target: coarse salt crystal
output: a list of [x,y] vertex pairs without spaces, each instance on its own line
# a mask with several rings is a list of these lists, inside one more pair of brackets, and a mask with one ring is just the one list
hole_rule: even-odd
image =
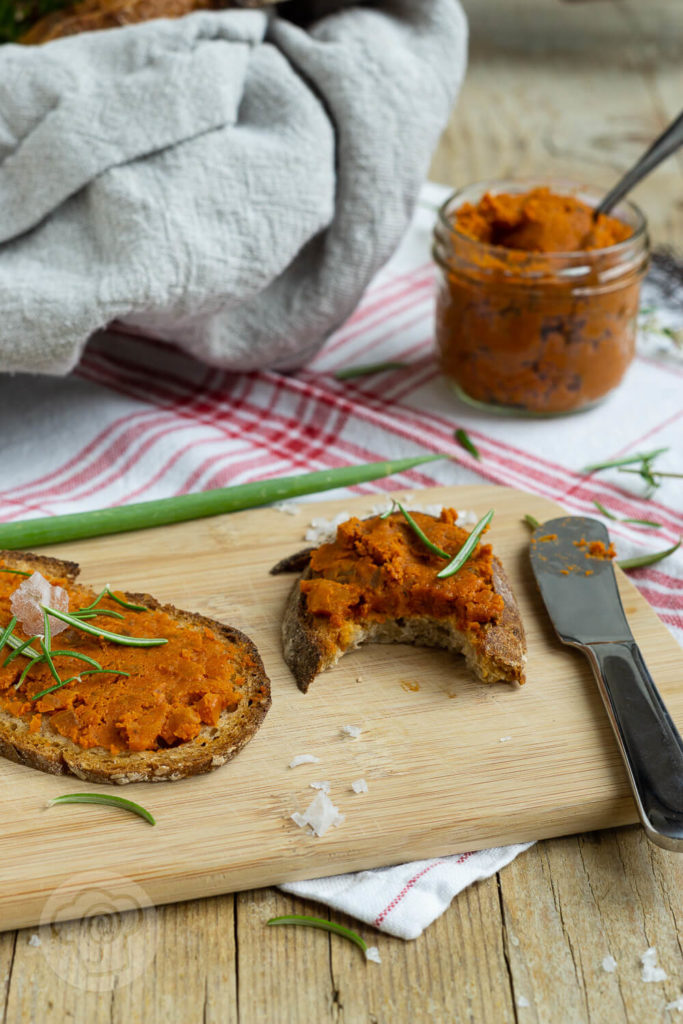
[[510,933],[510,941],[513,946],[517,947],[521,944],[520,943],[519,939],[514,935]]
[[340,729],[341,733],[347,735],[353,739],[357,739],[360,735],[362,731],[361,727],[356,726],[352,725],[345,725]]
[[303,814],[296,812],[290,816],[299,827],[310,826],[313,834],[320,837],[324,835],[330,827],[337,827],[343,823],[345,817],[332,802],[325,792],[321,790],[316,795]]
[[33,933],[29,938],[28,945],[34,947],[39,947],[43,944],[38,934]]
[[[47,605],[59,611],[67,612],[69,607],[69,595],[63,588],[51,585],[40,572],[34,572],[29,578],[25,579],[12,594],[10,600],[11,609],[25,633],[32,636],[44,636],[44,616],[41,605]],[[48,616],[51,634],[56,635],[69,628],[67,623],[61,621],[53,616]]]
[[602,970],[608,973],[613,973],[616,969],[617,963],[614,957],[609,955],[602,959]]
[[528,1007],[530,1006],[529,1000],[525,996],[520,995],[517,999],[517,1006],[521,1008]]
[[663,981],[667,979],[667,975],[663,968],[657,966],[657,956],[656,947],[649,947],[641,957],[642,971],[641,980],[646,983]]
[[502,743],[508,742],[508,741],[512,740],[512,736],[503,736],[505,737],[500,737],[499,742]]
[[314,781],[309,783],[310,788],[313,788],[317,790],[321,790],[326,793],[329,793],[332,784],[328,781]]
[[670,1011],[674,1011],[674,1010],[683,1012],[683,994],[675,1000],[666,1004],[665,1009]]
[[368,788],[366,780],[363,778],[361,778],[356,780],[351,783],[351,787],[355,794],[368,793]]
[[320,517],[312,519],[304,535],[305,540],[317,545],[334,540],[336,535],[338,525],[350,518],[350,512],[344,511],[330,519]]
[[381,964],[381,958],[377,947],[372,946],[366,948],[365,953],[366,960]]
[[320,763],[320,758],[314,755],[308,754],[302,754],[300,755],[296,755],[292,760],[289,765],[290,768],[294,768],[306,763]]

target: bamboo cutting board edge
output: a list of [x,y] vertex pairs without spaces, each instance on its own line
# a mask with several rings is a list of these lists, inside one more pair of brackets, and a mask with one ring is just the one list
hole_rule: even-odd
[[[278,623],[272,620],[292,582],[257,574],[299,546],[307,520],[343,510],[369,512],[379,496],[306,503],[296,518],[267,509],[51,548],[49,553],[82,561],[84,580],[132,589],[147,589],[160,598],[214,615],[242,628],[256,640],[273,681],[274,704],[259,734],[234,762],[208,776],[181,783],[126,787],[125,794],[155,809],[162,828],[153,829],[102,809],[78,807],[26,814],[26,802],[63,792],[92,787],[10,765],[4,769],[13,779],[11,797],[0,776],[0,804],[7,799],[17,826],[5,838],[17,856],[7,858],[0,886],[0,928],[35,924],[52,891],[68,879],[107,876],[109,893],[139,884],[154,903],[162,903],[285,881],[627,823],[637,820],[618,753],[585,660],[556,643],[523,557],[529,530],[520,522],[525,511],[546,519],[562,511],[555,503],[510,489],[476,485],[462,488],[435,488],[413,496],[422,504],[442,502],[483,512],[492,504],[498,509],[490,536],[513,578],[529,635],[531,680],[523,689],[482,687],[444,653],[403,647],[397,681],[396,648],[375,646],[346,656],[334,671],[319,678],[305,697],[296,690],[279,652]],[[632,584],[620,574],[620,589],[636,635],[675,718],[683,720],[683,702],[674,677],[680,649]],[[345,823],[319,840],[306,836],[287,819],[313,795],[307,781],[333,774],[333,798],[348,815]],[[262,775],[252,797],[263,818],[247,821],[252,809],[243,806],[246,833],[231,848],[228,824],[206,825],[217,800],[249,771]],[[369,725],[361,740],[342,745],[332,734],[331,692],[338,696],[347,717],[361,699]],[[438,756],[431,762],[424,742],[410,738],[415,724],[424,718],[438,729],[444,707],[458,709],[437,742]],[[322,744],[323,764],[313,772],[284,770],[284,758]],[[362,797],[339,793],[347,764],[355,769],[368,775],[370,793]],[[169,562],[169,547],[196,569],[192,594]],[[524,733],[523,708],[543,717],[547,742]],[[220,554],[231,561],[241,584],[239,601],[227,590]],[[522,782],[517,802],[502,798],[498,786],[507,772]],[[514,742],[496,747],[499,711],[515,734]],[[564,677],[575,690],[568,709],[575,735],[565,736]],[[207,842],[193,855],[186,831],[202,827]],[[402,690],[403,675],[421,678],[420,692]],[[356,683],[357,673],[373,674],[374,688]],[[53,918],[74,916],[68,900]],[[101,840],[97,862],[83,855]],[[481,800],[468,798],[468,785],[476,785]],[[540,771],[537,792],[527,774]],[[312,719],[328,728],[321,740]],[[234,618],[251,615],[254,629]],[[536,650],[542,651],[542,673],[536,665]],[[466,778],[459,783],[452,773],[464,770]],[[408,761],[416,752],[419,759],[414,771]],[[247,536],[261,545],[256,556]],[[411,813],[401,814],[406,799]]]

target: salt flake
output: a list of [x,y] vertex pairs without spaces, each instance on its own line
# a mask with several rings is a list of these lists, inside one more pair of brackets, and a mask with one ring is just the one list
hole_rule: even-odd
[[294,768],[306,763],[320,763],[320,758],[314,755],[308,754],[302,754],[300,755],[296,755],[292,760],[289,765],[290,768]]
[[351,787],[354,792],[358,794],[368,792],[368,786],[366,780],[363,778],[361,778],[356,780],[351,783]]
[[361,727],[353,725],[345,725],[340,729],[341,733],[347,735],[353,739],[357,739],[360,735],[362,731]]
[[343,823],[345,817],[332,802],[324,791],[320,790],[316,795],[303,814],[296,812],[290,816],[300,828],[310,824],[313,834],[320,837],[331,827],[337,827]]
[[[34,572],[29,578],[25,579],[11,595],[10,602],[12,612],[27,635],[34,636],[44,636],[44,619],[41,605],[47,605],[59,611],[67,612],[69,607],[69,595],[63,588],[51,585],[40,572]],[[50,615],[49,624],[52,635],[57,635],[68,628],[68,624]]]
[[314,781],[309,783],[310,788],[313,788],[317,790],[320,790],[326,793],[329,793],[332,784],[328,781]]
[[663,968],[657,966],[657,956],[656,947],[649,947],[641,957],[642,971],[641,977],[643,982],[647,983],[663,981],[667,979],[667,975]]
[[366,960],[381,964],[381,958],[377,947],[372,946],[366,948],[365,953]]
[[28,941],[28,945],[34,947],[39,947],[42,945],[42,941],[39,935],[34,933],[30,937]]
[[608,973],[613,973],[616,969],[617,963],[614,957],[609,955],[602,959],[602,970]]
[[504,736],[499,738],[499,742],[502,743],[508,742],[512,740],[512,736]]
[[675,1000],[666,1004],[665,1009],[670,1011],[674,1011],[674,1010],[683,1012],[683,994]]
[[521,1008],[529,1007],[530,1005],[529,1000],[521,994],[517,999],[517,1006]]

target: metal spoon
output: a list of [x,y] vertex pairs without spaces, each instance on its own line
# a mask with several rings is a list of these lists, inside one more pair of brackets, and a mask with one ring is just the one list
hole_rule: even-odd
[[683,144],[683,111],[664,131],[652,144],[636,163],[607,194],[598,206],[594,209],[593,218],[597,219],[599,215],[608,213],[619,200],[644,177]]

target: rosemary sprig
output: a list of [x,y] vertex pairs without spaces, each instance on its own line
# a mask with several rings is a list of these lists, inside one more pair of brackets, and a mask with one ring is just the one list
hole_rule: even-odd
[[168,642],[166,638],[149,638],[129,636],[115,633],[99,628],[72,615],[49,607],[45,605],[40,605],[43,611],[90,635],[107,640],[124,646],[147,647],[162,645]]
[[[683,473],[678,473],[662,471],[654,469],[650,469],[649,472],[650,476],[655,477],[678,478],[683,478]],[[634,470],[625,468],[621,468],[618,472],[642,475],[642,470]]]
[[129,677],[130,673],[126,671],[117,669],[106,669],[100,668],[84,670],[81,673],[60,681],[60,683],[45,689],[29,699],[36,701],[46,695],[63,687],[85,675],[96,674],[111,674],[121,676]]
[[155,825],[156,821],[152,814],[139,804],[124,798],[108,794],[90,793],[70,793],[61,795],[52,799],[48,803],[49,807],[58,804],[70,804],[74,803],[95,804],[118,807],[140,816],[151,825]]
[[467,540],[449,564],[437,574],[437,578],[449,578],[461,569],[475,550],[479,539],[493,518],[494,510],[489,510],[479,521],[472,530]]
[[427,548],[440,557],[444,559],[448,560],[452,557],[431,541],[417,523],[404,506],[400,502],[396,501],[396,505],[398,509],[404,517],[413,531]]
[[337,371],[333,374],[336,380],[346,380],[394,370],[403,369],[407,368],[410,364],[400,361],[387,361],[377,363],[360,365],[349,367]]
[[598,500],[594,499],[593,503],[600,512],[606,517],[613,521],[624,523],[629,523],[646,526],[654,528],[661,528],[663,524],[655,521],[628,517],[629,518],[620,518],[610,511]]
[[271,479],[139,503],[49,517],[0,524],[0,547],[8,549],[24,548],[134,530],[149,528],[251,508],[303,495],[357,484],[403,472],[423,464],[444,458],[442,454],[427,454],[409,458],[348,466],[282,478]]
[[650,452],[638,453],[618,459],[610,460],[600,463],[591,464],[583,468],[580,472],[585,473],[589,473],[601,471],[606,469],[630,465],[642,462],[650,462],[659,455],[669,450],[668,447],[663,447]]
[[465,430],[462,428],[457,428],[454,433],[454,437],[461,447],[467,451],[476,459],[480,461],[481,457],[480,453]]
[[311,916],[291,914],[272,918],[265,923],[269,926],[290,925],[297,925],[327,931],[342,936],[355,944],[367,955],[368,948],[367,944],[358,933],[344,926],[328,920]]
[[681,547],[682,539],[680,539],[675,545],[665,550],[651,554],[618,561],[617,565],[623,570],[639,568],[654,564],[662,560],[672,554]]

